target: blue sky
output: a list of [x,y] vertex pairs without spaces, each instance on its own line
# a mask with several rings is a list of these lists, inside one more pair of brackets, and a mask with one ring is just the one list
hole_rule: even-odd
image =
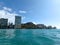
[[[45,25],[52,25],[52,26],[57,26],[58,28],[60,28],[60,0],[0,0],[0,11],[1,13],[0,13],[0,17],[7,17],[7,18],[10,18],[11,23],[14,20],[12,20],[13,18],[12,18],[14,15],[19,15],[23,17],[23,19],[22,22],[34,22],[35,23],[45,24]],[[3,16],[2,16],[2,13],[4,13]],[[3,11],[1,12],[1,10]],[[7,16],[7,15],[9,15]],[[7,13],[7,14],[6,14]],[[11,16],[10,15],[11,15]],[[10,17],[9,16],[10,16]]]

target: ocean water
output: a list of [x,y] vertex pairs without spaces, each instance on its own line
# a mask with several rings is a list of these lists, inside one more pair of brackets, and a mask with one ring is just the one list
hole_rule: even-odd
[[60,30],[58,29],[0,29],[0,45],[60,45]]

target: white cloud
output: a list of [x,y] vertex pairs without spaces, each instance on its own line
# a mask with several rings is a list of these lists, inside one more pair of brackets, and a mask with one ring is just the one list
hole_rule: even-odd
[[11,8],[3,7],[4,10],[8,11],[12,11],[12,9]]
[[8,22],[12,22],[11,23],[13,22],[14,23],[15,18],[14,18],[16,14],[12,13],[8,13],[10,12],[4,10],[0,10],[0,18],[8,18]]
[[36,24],[38,23],[34,22],[32,23]]
[[20,10],[19,13],[28,13],[26,11]]
[[57,27],[57,29],[60,29],[60,25],[59,24],[57,25],[52,26],[55,27],[53,26]]
[[18,15],[18,14],[14,12],[10,13],[9,11],[12,11],[12,9],[5,7],[4,6],[2,10],[0,10],[0,18],[8,18],[8,22],[13,23],[14,23],[15,20],[15,16]]
[[[2,11],[1,9],[0,12],[0,18],[7,18],[9,20],[7,21],[14,24],[15,22],[15,16],[21,16],[23,21],[25,18],[26,17],[19,15],[21,14],[17,14],[14,10],[14,12],[12,12],[13,10],[12,9],[7,7],[3,7]],[[10,13],[11,12],[13,13]]]

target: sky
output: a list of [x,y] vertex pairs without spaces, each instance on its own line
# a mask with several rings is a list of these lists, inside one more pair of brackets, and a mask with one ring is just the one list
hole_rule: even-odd
[[60,28],[60,0],[0,0],[0,18],[7,18],[10,20],[7,22],[13,22],[13,24],[15,19],[14,16],[18,15],[22,17],[22,23],[28,22],[32,22],[36,24],[42,24],[56,26],[58,28]]

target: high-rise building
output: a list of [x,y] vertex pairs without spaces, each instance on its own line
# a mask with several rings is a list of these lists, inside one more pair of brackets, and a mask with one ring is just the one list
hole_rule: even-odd
[[21,16],[15,16],[15,29],[20,29],[21,27]]
[[1,18],[0,21],[0,28],[7,28],[8,23],[8,19]]

